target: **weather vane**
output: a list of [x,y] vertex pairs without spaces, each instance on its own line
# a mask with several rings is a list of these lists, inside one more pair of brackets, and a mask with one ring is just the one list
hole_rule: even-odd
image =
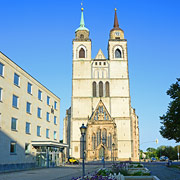
[[81,5],[81,9],[83,12],[83,0],[82,0]]

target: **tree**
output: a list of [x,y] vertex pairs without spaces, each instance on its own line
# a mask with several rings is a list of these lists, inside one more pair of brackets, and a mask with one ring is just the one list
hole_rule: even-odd
[[176,142],[180,142],[180,78],[177,78],[177,82],[176,83],[171,85],[169,90],[167,91],[167,95],[169,95],[172,100],[169,104],[168,109],[165,115],[161,116],[160,118],[162,122],[160,123],[164,124],[160,127],[160,132],[163,137],[169,139],[167,140],[172,140],[173,138]]

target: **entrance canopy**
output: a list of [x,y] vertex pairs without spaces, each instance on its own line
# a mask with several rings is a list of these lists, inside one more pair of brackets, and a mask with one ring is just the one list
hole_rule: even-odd
[[41,146],[45,147],[49,147],[62,148],[68,147],[68,145],[63,143],[61,143],[54,141],[31,141],[32,146],[37,147],[41,147],[39,146],[43,147]]

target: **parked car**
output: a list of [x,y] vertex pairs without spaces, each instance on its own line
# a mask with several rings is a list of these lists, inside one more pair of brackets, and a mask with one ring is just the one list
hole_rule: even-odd
[[160,159],[160,161],[168,161],[169,159],[169,158],[165,156],[161,156]]
[[72,164],[79,164],[79,162],[76,158],[72,157],[69,157],[68,160],[69,163]]
[[152,157],[151,160],[151,162],[155,162],[157,159],[154,157]]

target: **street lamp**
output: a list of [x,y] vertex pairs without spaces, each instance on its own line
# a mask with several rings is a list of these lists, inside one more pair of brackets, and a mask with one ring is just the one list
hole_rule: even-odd
[[83,155],[82,168],[82,172],[83,180],[85,175],[85,170],[84,157],[84,135],[85,137],[87,127],[85,125],[84,127],[84,122],[80,128],[81,133],[83,140],[83,144],[82,142],[83,148]]
[[[104,151],[103,149],[103,168],[105,168],[105,147],[103,147]],[[102,144],[105,145],[106,141],[105,137],[103,137],[102,140]]]
[[112,146],[113,152],[113,165],[114,163],[114,150],[115,144],[113,142]]

